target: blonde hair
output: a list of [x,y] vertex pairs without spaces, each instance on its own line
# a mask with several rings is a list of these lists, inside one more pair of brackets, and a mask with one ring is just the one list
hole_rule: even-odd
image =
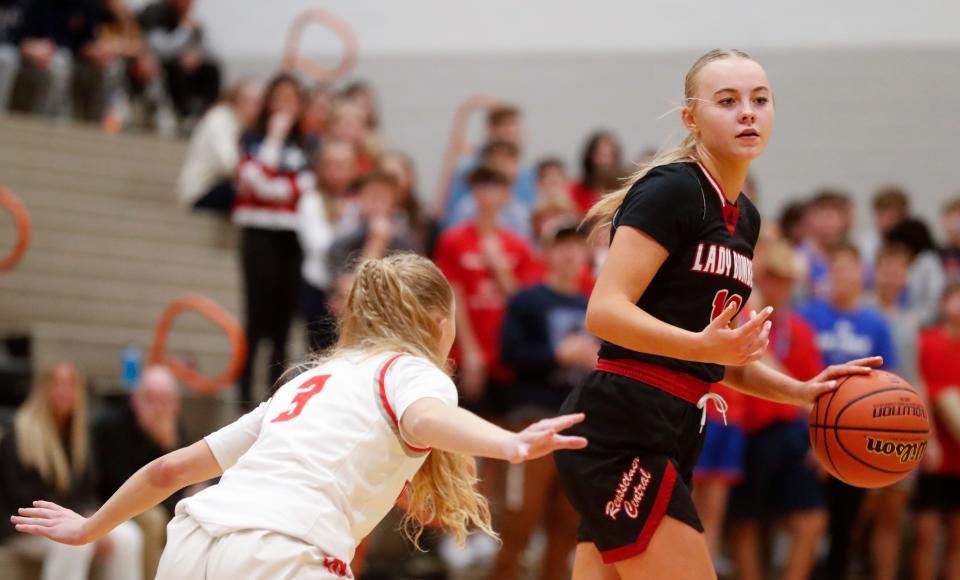
[[[52,485],[60,492],[67,492],[71,485],[81,478],[88,466],[87,398],[82,375],[73,362],[61,361],[42,370],[33,385],[27,399],[15,413],[14,428],[18,457],[23,465],[35,469],[44,481]],[[65,366],[69,368],[73,378],[80,386],[76,404],[71,416],[67,441],[71,451],[68,457],[50,409],[47,389],[57,370]]]
[[[340,322],[340,334],[337,344],[318,363],[346,352],[361,352],[365,354],[404,352],[425,358],[449,374],[446,352],[441,352],[435,320],[436,313],[452,317],[454,295],[451,286],[435,264],[426,258],[408,253],[397,253],[381,259],[368,259],[358,265]],[[407,488],[408,506],[400,527],[404,533],[416,546],[427,523],[438,524],[452,532],[459,543],[463,543],[470,527],[475,527],[495,537],[487,500],[475,489],[477,481],[475,460],[470,456],[433,449]]]
[[[589,210],[584,218],[584,223],[591,223],[593,233],[601,231],[612,224],[613,217],[633,185],[653,169],[660,166],[681,162],[694,162],[699,160],[697,149],[698,142],[695,134],[689,132],[679,145],[657,154],[649,161],[641,165],[637,171],[625,178],[622,187],[604,196]],[[746,52],[735,49],[713,49],[700,57],[686,73],[684,87],[684,106],[696,107],[697,76],[704,67],[715,61],[731,58],[740,58],[754,60]]]

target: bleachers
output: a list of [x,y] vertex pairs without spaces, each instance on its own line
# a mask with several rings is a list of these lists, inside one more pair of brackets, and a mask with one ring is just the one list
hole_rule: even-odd
[[[121,351],[126,344],[136,344],[146,353],[152,340],[153,329],[165,304],[185,292],[200,292],[237,315],[239,300],[239,278],[233,230],[216,217],[190,214],[176,205],[175,181],[186,150],[186,143],[150,136],[106,135],[95,128],[71,125],[56,125],[36,119],[5,117],[0,120],[0,183],[21,197],[31,214],[34,235],[25,258],[13,272],[0,273],[0,336],[25,335],[31,339],[33,369],[65,356],[77,361],[97,391],[113,391],[119,383]],[[198,316],[188,315],[176,324],[171,340],[172,352],[197,363],[202,372],[219,372],[226,363],[228,346],[217,327]],[[0,247],[7,248],[13,239],[11,220],[0,216]]]

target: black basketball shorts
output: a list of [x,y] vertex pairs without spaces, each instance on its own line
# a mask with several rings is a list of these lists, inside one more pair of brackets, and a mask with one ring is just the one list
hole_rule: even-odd
[[693,470],[702,446],[703,435],[700,431],[700,409],[692,402],[640,381],[610,372],[594,371],[585,382],[573,390],[561,409],[561,413],[585,412],[584,422],[571,428],[569,434],[587,437],[590,443],[584,450],[555,452],[561,483],[571,503],[581,516],[578,541],[595,543],[606,564],[628,559],[645,551],[664,515],[669,515],[702,533],[703,529],[691,496]]

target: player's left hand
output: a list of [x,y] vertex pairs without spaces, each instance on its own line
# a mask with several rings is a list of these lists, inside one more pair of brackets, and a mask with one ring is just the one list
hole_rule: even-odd
[[45,537],[63,544],[78,545],[89,543],[92,539],[88,537],[86,530],[87,519],[73,511],[51,502],[43,501],[34,501],[32,508],[19,508],[18,515],[11,516],[11,520],[17,531],[33,535]]
[[875,368],[883,365],[883,359],[880,355],[850,361],[844,364],[830,365],[815,377],[805,383],[799,393],[800,403],[812,403],[822,394],[834,390],[845,376],[868,374]]
[[564,436],[559,433],[583,421],[586,416],[582,413],[578,413],[540,420],[511,437],[504,457],[513,464],[538,458],[560,449],[581,449],[587,446],[587,439],[579,436]]

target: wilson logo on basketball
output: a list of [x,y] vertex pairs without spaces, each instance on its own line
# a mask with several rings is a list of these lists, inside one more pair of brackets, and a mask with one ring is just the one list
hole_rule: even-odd
[[914,462],[919,461],[923,456],[927,443],[926,441],[911,443],[906,443],[890,441],[885,441],[868,436],[866,436],[866,448],[868,452],[874,453],[887,456],[899,456],[900,463]]
[[[630,519],[636,519],[639,514],[639,506],[643,499],[648,486],[652,477],[650,473],[640,466],[639,458],[635,458],[632,463],[630,469],[624,472],[621,481],[616,490],[614,498],[606,503],[605,514],[615,521],[618,513],[622,510]],[[625,501],[627,494],[632,488],[632,498]],[[638,475],[639,479],[634,486],[633,482]]]
[[909,402],[900,402],[896,403],[888,403],[873,406],[872,413],[872,417],[876,418],[880,417],[901,416],[913,416],[926,418],[926,413],[925,408],[921,405]]

